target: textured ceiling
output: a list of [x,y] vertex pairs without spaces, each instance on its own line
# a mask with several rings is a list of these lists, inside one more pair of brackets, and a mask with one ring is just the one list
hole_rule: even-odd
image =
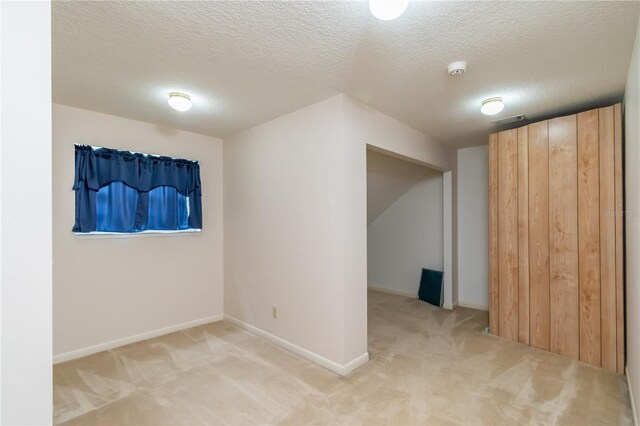
[[408,161],[393,157],[371,150],[367,150],[367,219],[369,224],[381,214],[406,192],[418,182],[438,176],[442,176],[441,172]]
[[[53,2],[53,101],[65,104],[215,136],[224,137],[331,96],[343,92],[451,146],[467,146],[485,143],[487,133],[492,129],[491,118],[479,114],[480,101],[486,97],[502,95],[507,107],[497,118],[523,113],[532,119],[622,98],[638,17],[638,2],[411,2],[406,13],[395,21],[381,22],[371,16],[366,2],[337,2],[217,1],[213,2]],[[187,113],[174,112],[166,104],[167,93],[178,89],[192,95],[194,107]],[[446,74],[446,64],[456,60],[468,61],[467,74],[453,79]]]

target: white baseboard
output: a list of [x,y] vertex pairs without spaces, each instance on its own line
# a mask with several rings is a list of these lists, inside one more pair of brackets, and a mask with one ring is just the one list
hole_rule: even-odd
[[374,286],[367,286],[368,290],[376,291],[377,292],[395,295],[416,299],[418,298],[417,291],[415,294],[408,292],[400,290],[386,288],[382,287]]
[[484,305],[476,304],[473,303],[459,302],[458,306],[472,309],[485,311],[489,311],[489,307]]
[[[386,288],[382,287],[374,286],[367,286],[368,290],[374,291],[382,293],[394,295],[401,296],[414,299],[418,299],[418,295],[400,290]],[[446,304],[448,303],[443,304],[442,308],[449,310],[455,309],[458,305],[457,301],[456,303],[452,304]]]
[[633,391],[631,385],[631,381],[630,383],[628,368],[625,367],[625,372],[628,388],[631,405],[631,408],[633,420],[635,426],[639,426],[637,413],[634,401]]
[[174,325],[131,336],[71,351],[59,354],[53,356],[53,364],[56,364],[90,355],[118,347],[133,343],[168,334],[190,328],[198,326],[223,320],[223,314],[216,315]]
[[459,306],[458,303],[459,302],[456,302],[452,304],[443,303],[443,308],[448,310],[452,310]]
[[295,354],[313,362],[333,372],[342,376],[346,376],[353,371],[368,361],[370,355],[366,352],[348,363],[343,365],[334,362],[306,349],[300,347],[286,340],[269,333],[261,329],[242,321],[227,314],[224,314],[224,320],[229,322],[257,336],[265,339]]
[[365,352],[348,363],[342,366],[342,372],[338,374],[345,376],[356,370],[358,368],[363,365],[369,361],[369,353]]

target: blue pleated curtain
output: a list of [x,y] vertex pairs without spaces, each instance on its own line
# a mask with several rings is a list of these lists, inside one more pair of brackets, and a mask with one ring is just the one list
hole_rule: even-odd
[[201,186],[199,164],[195,161],[143,154],[105,148],[95,148],[84,145],[75,145],[75,174],[74,187],[76,203],[74,232],[138,232],[154,230],[170,231],[202,228]]

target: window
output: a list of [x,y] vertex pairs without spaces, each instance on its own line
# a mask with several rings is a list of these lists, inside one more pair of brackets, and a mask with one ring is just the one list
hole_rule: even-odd
[[75,145],[75,177],[74,188],[76,196],[76,218],[73,232],[81,233],[106,232],[111,233],[134,233],[156,231],[189,231],[202,229],[201,190],[199,164],[194,161],[81,145]]

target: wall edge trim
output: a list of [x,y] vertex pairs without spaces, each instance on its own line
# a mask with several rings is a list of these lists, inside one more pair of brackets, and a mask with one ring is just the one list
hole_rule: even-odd
[[[372,286],[368,286],[367,289],[373,291],[392,295],[401,296],[413,299],[418,299],[417,295],[400,290],[390,289],[382,287]],[[452,310],[461,305],[457,302],[450,304],[445,302],[442,307],[443,309]],[[479,308],[473,308],[476,309],[481,309]],[[466,307],[471,307],[470,305]],[[487,308],[483,310],[488,310]]]
[[442,308],[449,310],[453,310],[459,306],[459,303],[457,302],[455,302],[451,304],[445,303],[443,304]]
[[471,303],[464,302],[460,302],[459,301],[458,306],[466,308],[484,311],[489,311],[489,307],[486,305]]
[[161,328],[122,338],[62,353],[53,356],[53,365],[60,363],[80,358],[97,353],[134,343],[165,335],[190,328],[223,320],[223,314],[218,314]]
[[365,352],[348,363],[343,365],[342,370],[342,376],[346,376],[360,367],[369,361],[369,353]]
[[402,296],[410,298],[417,299],[418,297],[417,293],[415,294],[414,294],[400,290],[385,288],[386,287],[373,286],[369,286],[371,285],[367,286],[367,290],[375,291],[377,292],[394,295],[398,296]]
[[629,377],[628,367],[625,366],[625,373],[627,384],[629,395],[633,423],[635,426],[639,426],[637,413],[634,401],[632,388],[631,383]]
[[264,339],[292,353],[308,360],[341,376],[345,376],[364,364],[369,360],[369,355],[367,351],[344,365],[339,364],[313,352],[296,345],[282,338],[276,336],[227,314],[224,314],[224,320],[256,336]]

